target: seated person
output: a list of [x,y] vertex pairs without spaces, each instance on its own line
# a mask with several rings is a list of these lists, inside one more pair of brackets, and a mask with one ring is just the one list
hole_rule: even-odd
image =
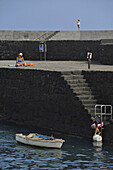
[[22,56],[24,55],[21,53],[19,53],[19,55],[16,59],[16,67],[21,66],[27,66],[25,62],[24,63],[24,58]]

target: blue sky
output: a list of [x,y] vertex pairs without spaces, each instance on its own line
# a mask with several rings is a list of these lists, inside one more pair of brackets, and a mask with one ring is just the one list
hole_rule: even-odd
[[113,0],[0,0],[0,30],[54,30],[77,30],[76,22],[75,22],[78,18],[81,21],[80,30],[113,30]]

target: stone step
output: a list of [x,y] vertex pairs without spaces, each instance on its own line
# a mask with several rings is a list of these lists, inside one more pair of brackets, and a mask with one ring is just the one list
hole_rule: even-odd
[[82,92],[87,91],[91,92],[91,88],[89,87],[75,87],[71,89],[74,89],[72,90],[76,92],[76,91],[78,92],[81,91],[79,92],[84,91]]
[[94,105],[90,106],[84,106],[85,110],[86,110],[89,112],[87,113],[94,116],[95,114],[95,105],[93,106]]
[[94,95],[93,95],[89,94],[91,95],[85,94],[87,95],[83,94],[85,95],[77,94],[76,96],[81,100],[93,100],[95,98]]
[[86,111],[87,109],[88,113],[89,114],[90,114],[94,116],[95,114],[95,106],[91,107],[84,107]]
[[92,104],[96,105],[97,101],[98,100],[82,100],[80,101],[84,104]]
[[86,83],[86,79],[72,79],[74,80],[69,79],[71,80],[66,80],[68,84],[72,84],[81,83]]
[[88,112],[88,114],[92,115],[90,116],[95,116],[95,108],[90,108],[86,109]]
[[95,103],[89,103],[87,104],[83,104],[86,109],[95,108]]
[[61,78],[63,76],[65,80],[69,80],[78,79],[84,79],[84,75],[62,75]]
[[72,89],[73,93],[75,93],[77,95],[84,95],[82,96],[87,95],[91,95],[95,96],[96,99],[98,96],[96,93],[96,91],[88,90],[77,90],[79,91]]
[[76,83],[69,84],[71,88],[78,87],[88,87],[88,83],[78,83],[80,82]]
[[60,73],[63,75],[81,75],[82,73],[82,71],[65,71]]
[[77,94],[78,96],[78,94],[83,95],[92,95],[92,91],[88,91],[82,90],[81,91],[73,90],[73,92]]
[[95,114],[95,105],[97,104],[97,100],[95,98],[99,99],[98,98],[100,97],[96,95],[95,90],[95,89],[93,90],[90,88],[88,82],[87,84],[85,77],[84,79],[84,75],[82,75],[82,72],[76,71],[74,72],[66,72],[64,73],[63,71],[62,76],[69,86],[70,88],[73,92],[74,94],[75,92],[76,98],[77,96],[80,102],[81,102],[85,109],[86,111],[87,109],[88,114],[92,115],[93,117]]

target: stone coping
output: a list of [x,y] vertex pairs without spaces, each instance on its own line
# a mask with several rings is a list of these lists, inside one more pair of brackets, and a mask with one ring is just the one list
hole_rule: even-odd
[[63,40],[94,40],[94,41],[96,40],[109,39],[113,39],[113,30],[94,31],[22,31],[4,30],[0,30],[0,40],[4,40],[17,41],[49,41],[54,40],[52,41]]

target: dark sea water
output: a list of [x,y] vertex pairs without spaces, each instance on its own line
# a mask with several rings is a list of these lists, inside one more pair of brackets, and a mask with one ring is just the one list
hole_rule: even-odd
[[[53,133],[54,136],[60,138],[58,137],[65,139],[66,141],[61,149],[53,149],[39,148],[20,144],[15,141],[15,134],[19,132],[25,133],[30,133],[32,129],[30,129],[23,127],[18,127],[6,125],[0,125],[0,169],[12,169],[16,170],[17,169],[26,169],[24,170],[31,169],[79,169],[113,169],[113,147],[111,146],[97,146],[97,143],[92,143],[92,141],[84,139],[79,139],[74,137],[70,137],[62,134],[57,134]],[[40,133],[49,135],[52,133],[48,131],[45,131],[47,132],[41,130],[40,129]],[[32,132],[37,132],[35,128],[35,131],[32,130]]]

